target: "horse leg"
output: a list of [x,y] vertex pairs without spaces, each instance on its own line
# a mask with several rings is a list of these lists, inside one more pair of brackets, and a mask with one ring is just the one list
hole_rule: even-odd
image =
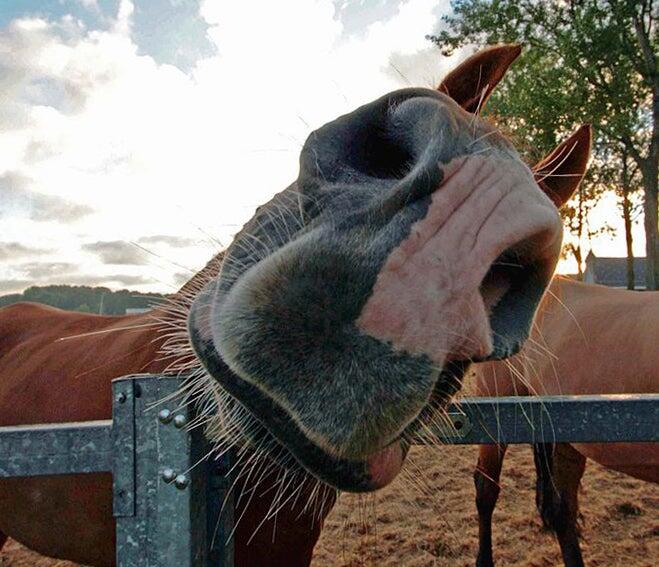
[[507,445],[481,445],[479,451],[479,457],[477,466],[474,472],[474,480],[476,491],[476,503],[479,521],[479,546],[476,567],[493,567],[492,540],[492,517],[500,491],[499,479]]
[[579,544],[579,532],[577,524],[578,514],[578,490],[585,468],[586,458],[568,444],[540,444],[534,446],[534,451],[538,476],[536,499],[544,524],[556,533],[566,567],[583,567],[584,565]]
[[557,500],[556,488],[553,476],[554,444],[549,443],[533,444],[535,471],[536,469],[536,507],[540,515],[544,528],[553,531],[555,508]]

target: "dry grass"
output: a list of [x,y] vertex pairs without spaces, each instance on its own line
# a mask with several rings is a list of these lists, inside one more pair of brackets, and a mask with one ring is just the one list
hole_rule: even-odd
[[[315,555],[313,567],[399,567],[470,566],[474,564],[477,546],[477,531],[472,474],[477,449],[473,447],[448,447],[440,449],[414,448],[408,470],[418,469],[422,486],[413,485],[401,477],[374,499],[361,499],[353,495],[345,495],[329,517]],[[654,567],[659,564],[659,487],[607,470],[589,462],[581,494],[582,510],[584,518],[582,547],[588,567]],[[534,506],[534,472],[530,447],[513,447],[509,451],[504,469],[501,499],[494,518],[495,559],[500,567],[549,567],[561,564],[558,546],[552,535],[542,531]],[[0,555],[0,567],[74,567],[71,563],[42,558],[10,541]]]
[[[376,497],[375,512],[379,521],[368,529],[362,521],[358,497],[347,495],[343,497],[329,518],[316,551],[313,567],[402,566],[411,567],[474,566],[477,548],[477,525],[472,477],[477,451],[475,447],[448,447],[441,449],[415,448],[411,456],[425,479],[426,488],[410,487],[400,478]],[[582,547],[586,564],[590,566],[654,567],[659,565],[659,487],[604,469],[589,461],[580,497],[584,519]],[[559,548],[552,535],[543,531],[534,506],[535,475],[531,449],[527,447],[512,447],[507,455],[502,480],[502,493],[494,518],[494,554],[498,566],[548,567],[561,564]],[[370,503],[366,508],[372,516],[374,507]]]

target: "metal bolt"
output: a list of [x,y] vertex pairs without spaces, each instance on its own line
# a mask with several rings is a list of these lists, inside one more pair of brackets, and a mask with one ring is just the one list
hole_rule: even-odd
[[174,470],[170,468],[165,468],[162,472],[161,476],[163,480],[167,483],[171,483],[173,481],[178,478]]
[[127,399],[127,397],[125,393],[123,392],[119,392],[116,396],[115,400],[119,403],[124,403]]
[[188,486],[189,482],[188,476],[184,474],[180,474],[175,477],[174,482],[175,486],[180,490],[183,490]]
[[185,415],[181,414],[178,414],[174,419],[174,423],[175,427],[180,429],[180,428],[184,427],[187,423],[187,419]]
[[173,417],[172,412],[168,409],[163,409],[158,413],[158,417],[159,421],[163,424],[167,424],[170,423]]

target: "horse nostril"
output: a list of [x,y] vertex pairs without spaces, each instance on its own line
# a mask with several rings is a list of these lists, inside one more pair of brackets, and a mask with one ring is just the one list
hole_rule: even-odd
[[486,358],[495,360],[508,357],[516,353],[529,335],[536,308],[552,275],[561,239],[556,240],[552,230],[545,230],[512,245],[495,260],[481,283],[480,290],[484,302],[489,314],[490,324],[493,335],[493,352]]
[[405,176],[414,162],[414,157],[409,147],[401,140],[400,131],[392,121],[388,102],[383,100],[344,116],[314,132],[306,142],[301,155],[300,180],[310,181],[314,179],[326,182],[336,182],[353,184],[371,180],[395,181]]
[[372,178],[397,180],[404,177],[410,169],[413,162],[413,157],[409,151],[399,139],[396,132],[389,122],[385,119],[368,125],[362,130],[358,130],[353,133],[353,139],[344,147],[347,152],[344,156],[346,163],[360,173]]

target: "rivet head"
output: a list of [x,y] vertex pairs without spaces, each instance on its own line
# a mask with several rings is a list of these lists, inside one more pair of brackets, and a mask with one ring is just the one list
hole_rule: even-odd
[[173,469],[169,468],[165,468],[162,472],[161,474],[162,478],[166,483],[170,483],[175,480],[177,476]]
[[123,392],[119,392],[116,396],[115,398],[116,402],[120,403],[124,403],[127,399],[127,397],[125,393]]
[[173,417],[172,412],[168,409],[163,409],[158,413],[158,417],[159,421],[163,424],[167,424],[170,423]]
[[174,423],[175,427],[179,428],[179,429],[183,427],[187,424],[187,419],[185,415],[181,414],[178,414],[174,419]]
[[174,480],[174,484],[179,490],[183,490],[188,486],[189,482],[188,476],[184,474],[180,474],[176,476]]

